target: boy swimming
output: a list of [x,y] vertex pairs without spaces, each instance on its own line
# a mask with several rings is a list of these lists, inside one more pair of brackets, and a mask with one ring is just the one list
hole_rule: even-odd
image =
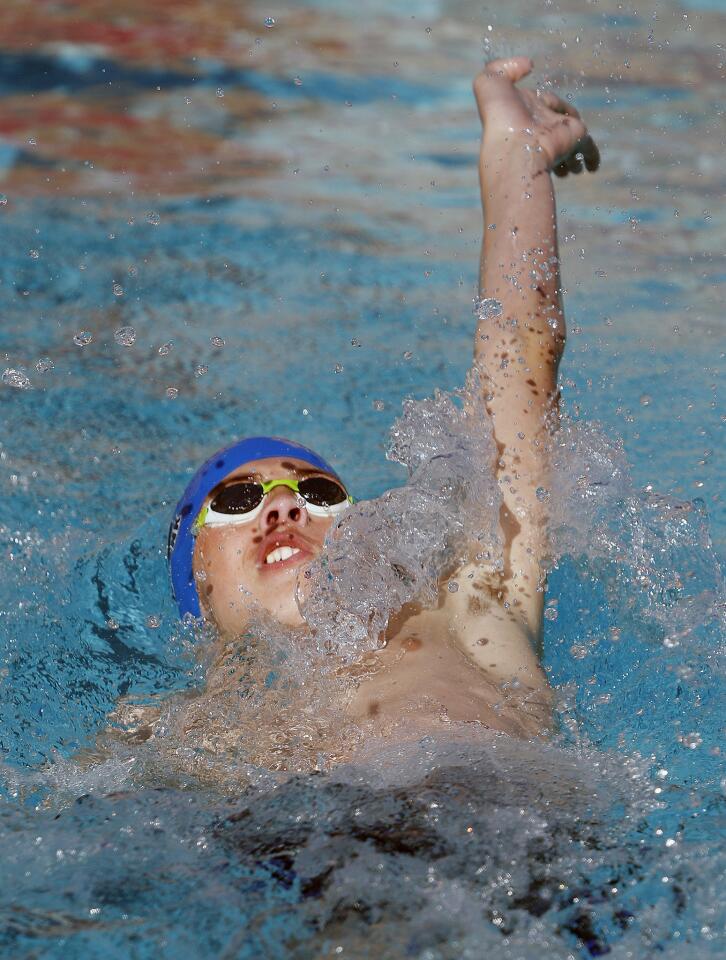
[[[548,90],[530,90],[516,86],[533,68],[528,57],[491,61],[474,81],[474,93],[483,127],[478,165],[484,218],[478,295],[493,308],[481,310],[474,341],[474,363],[489,414],[498,456],[494,466],[502,500],[499,516],[502,556],[483,560],[474,543],[463,565],[442,575],[436,605],[408,604],[392,617],[376,651],[348,670],[342,713],[353,725],[374,737],[386,736],[399,727],[419,736],[448,724],[471,724],[529,739],[551,730],[551,693],[540,661],[546,552],[545,516],[536,490],[547,485],[547,440],[557,423],[557,370],[565,342],[565,321],[561,302],[554,193],[551,175],[563,176],[599,167],[598,150],[574,107]],[[321,552],[336,517],[352,503],[346,487],[334,469],[313,451],[281,438],[257,437],[243,440],[212,456],[196,474],[179,502],[170,533],[169,555],[173,589],[181,613],[204,617],[228,646],[244,633],[256,610],[262,609],[280,624],[305,634],[306,569]],[[454,577],[459,589],[446,589]]]

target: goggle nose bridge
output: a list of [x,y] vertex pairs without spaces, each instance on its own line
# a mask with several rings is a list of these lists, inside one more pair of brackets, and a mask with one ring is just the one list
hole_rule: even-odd
[[300,496],[299,489],[299,482],[297,479],[287,478],[281,478],[268,481],[256,481],[259,482],[265,496],[275,488],[284,485]]

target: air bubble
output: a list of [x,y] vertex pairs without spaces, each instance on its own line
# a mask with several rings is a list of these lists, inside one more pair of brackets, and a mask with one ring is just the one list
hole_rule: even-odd
[[454,593],[458,592],[459,588],[458,582],[452,580],[448,582],[447,588],[450,593]]
[[8,201],[7,197],[4,193],[0,193],[0,206],[3,206],[7,205]]
[[372,405],[373,409],[377,411],[381,411],[385,409],[385,404],[383,400],[373,400]]
[[402,356],[405,361],[408,361],[412,359],[413,355],[414,354],[410,351],[405,351]]
[[83,347],[91,343],[93,339],[93,335],[88,331],[80,331],[74,335],[73,340],[74,344]]
[[178,388],[174,387],[168,387],[165,392],[167,398],[172,399],[176,399],[179,394]]
[[651,401],[651,397],[647,394],[643,394],[639,397],[639,401],[642,406],[646,406],[650,405]]
[[54,366],[53,362],[50,358],[46,357],[42,357],[38,359],[35,365],[36,369],[39,373],[44,373],[53,370]]
[[264,19],[264,26],[267,28],[273,28],[276,23],[275,18],[269,16]]
[[147,628],[152,629],[158,628],[161,624],[161,616],[154,614],[148,616],[146,620],[146,624]]
[[334,367],[334,373],[339,374],[343,372],[344,368],[343,364],[339,363],[336,363]]
[[208,371],[208,366],[205,364],[199,364],[195,370],[195,375],[198,377],[204,376]]
[[123,326],[115,331],[114,336],[114,341],[121,346],[128,347],[132,346],[136,339],[136,332],[133,326]]
[[114,282],[112,287],[113,293],[116,297],[120,297],[124,295],[124,290],[121,284],[117,282]]
[[32,385],[30,380],[26,373],[21,369],[10,368],[6,368],[2,375],[2,382],[7,385],[19,389],[31,389]]
[[535,493],[537,500],[541,502],[545,502],[550,496],[549,490],[541,486],[536,489]]
[[119,629],[119,624],[114,618],[109,618],[106,622],[106,627],[108,630],[115,631]]
[[547,606],[544,611],[544,618],[549,621],[553,621],[557,620],[558,616],[558,609],[554,606]]
[[216,91],[216,96],[219,98],[223,98],[225,95],[223,88],[219,87]]
[[167,356],[173,349],[173,341],[168,341],[163,344],[159,347],[157,352],[161,356]]
[[160,216],[157,212],[151,211],[146,214],[146,222],[153,226],[158,226],[161,220]]
[[703,744],[703,737],[696,731],[682,736],[679,739],[683,746],[691,750],[696,749]]
[[210,339],[210,343],[214,346],[219,348],[224,347],[226,342],[224,338],[219,336],[212,336]]
[[37,260],[40,256],[39,251],[36,249],[33,249],[29,250],[29,256],[33,259]]

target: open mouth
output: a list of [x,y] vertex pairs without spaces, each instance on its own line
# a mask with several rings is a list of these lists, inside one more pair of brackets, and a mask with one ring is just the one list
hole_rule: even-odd
[[299,548],[291,546],[278,546],[270,551],[265,558],[265,564],[269,565],[282,562],[290,559],[301,552]]
[[291,532],[280,531],[267,537],[261,546],[258,555],[258,569],[265,571],[271,571],[293,567],[304,561],[308,560],[315,554],[310,545],[295,533]]

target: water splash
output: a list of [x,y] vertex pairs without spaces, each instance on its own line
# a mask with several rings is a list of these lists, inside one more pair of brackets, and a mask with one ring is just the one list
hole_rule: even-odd
[[481,392],[471,385],[466,389],[453,394],[437,392],[433,398],[422,401],[405,400],[403,414],[392,427],[388,458],[407,467],[409,478],[405,486],[389,491],[376,500],[357,504],[343,515],[332,531],[320,560],[309,569],[301,611],[313,631],[319,654],[332,654],[349,664],[379,645],[390,615],[414,599],[426,604],[434,601],[442,569],[464,559],[464,545],[475,540],[484,552],[496,551],[499,493],[492,469],[496,452]]

